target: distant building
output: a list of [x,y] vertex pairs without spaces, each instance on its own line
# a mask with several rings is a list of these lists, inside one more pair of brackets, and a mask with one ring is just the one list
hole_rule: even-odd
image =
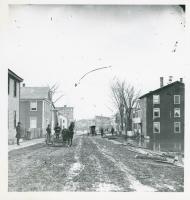
[[72,107],[67,107],[65,104],[64,107],[56,107],[56,111],[57,109],[60,114],[61,115],[65,118],[66,118],[67,123],[65,123],[67,126],[68,127],[73,120],[74,122],[74,108]]
[[68,128],[68,124],[69,126],[67,118],[64,116],[63,115],[60,111],[59,113],[59,109],[58,111],[56,108],[58,116],[58,120],[59,126],[62,128],[60,129],[67,128]]
[[103,116],[96,116],[92,119],[85,119],[77,120],[76,123],[76,130],[79,131],[88,131],[89,133],[91,125],[92,126],[96,126],[95,127],[96,132],[99,132],[100,130],[100,128],[107,129],[111,130],[111,127],[114,127],[115,129],[115,120],[114,115],[112,118]]
[[16,139],[15,137],[16,135],[16,126],[20,119],[19,117],[20,113],[20,107],[19,103],[20,97],[20,84],[23,80],[23,79],[19,77],[19,76],[9,69],[8,70],[8,140],[9,144],[11,144],[15,143]]
[[99,128],[110,129],[112,125],[112,121],[110,117],[100,116],[95,116],[95,120],[94,118],[95,122],[96,130],[98,131],[101,129]]
[[132,113],[132,129],[136,135],[141,135],[142,131],[142,116],[143,118],[142,113],[142,111],[140,105],[140,100],[138,100],[135,107],[133,108]]
[[79,131],[89,131],[89,127],[95,125],[95,120],[93,119],[80,119],[82,120],[77,120],[76,123],[76,130]]
[[25,87],[25,86],[21,88],[20,109],[20,120],[25,131],[26,135],[28,130],[31,134],[30,135],[31,138],[36,138],[44,136],[46,132],[46,128],[48,124],[52,124],[51,125],[52,130],[57,122],[57,113],[53,104],[51,94],[49,87]]
[[149,136],[150,138],[163,137],[174,137],[172,136],[184,137],[184,111],[185,101],[184,97],[185,93],[185,86],[181,77],[180,81],[171,82],[171,77],[168,84],[164,86],[163,83],[163,79],[161,76],[160,83],[160,88],[150,92],[140,97],[139,105],[139,109],[136,110],[135,114],[139,112],[136,117],[133,118],[133,129],[136,125],[136,128],[140,131],[143,136]]

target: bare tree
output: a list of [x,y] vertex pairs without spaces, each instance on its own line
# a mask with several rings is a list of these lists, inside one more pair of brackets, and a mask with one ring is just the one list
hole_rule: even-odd
[[125,130],[127,131],[131,131],[132,129],[132,112],[135,105],[140,95],[140,91],[136,91],[134,87],[135,86],[129,85],[131,84],[126,84],[125,81],[123,81],[121,86],[122,88],[123,89],[119,91],[123,92],[121,93],[124,104],[125,112],[124,110],[125,116]]
[[54,83],[51,87],[48,83],[48,87],[50,88],[50,98],[54,104],[64,96],[64,94],[62,94],[55,98],[55,96],[59,93],[58,88],[59,90],[59,86],[56,82],[55,85]]
[[136,103],[138,98],[139,98],[140,92],[135,90],[134,86],[131,85],[126,83],[125,81],[120,81],[118,80],[113,83],[112,83],[111,87],[112,95],[112,99],[114,104],[117,108],[120,115],[120,119],[121,131],[123,131],[124,130],[124,126],[125,124],[125,132],[132,130],[132,111]]
[[117,124],[118,122],[120,126],[120,130],[123,131],[124,129],[124,103],[122,98],[120,88],[121,90],[120,86],[120,82],[118,81],[114,82],[113,82],[111,86],[111,95],[113,103],[117,110],[117,112],[119,115],[119,120],[117,117]]

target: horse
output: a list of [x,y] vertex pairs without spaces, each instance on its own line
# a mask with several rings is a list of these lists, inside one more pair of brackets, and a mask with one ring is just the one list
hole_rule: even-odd
[[68,129],[63,129],[62,134],[63,142],[65,142],[66,141],[70,147],[72,146],[72,142],[74,133],[74,129],[75,125],[74,122],[71,122],[71,123]]

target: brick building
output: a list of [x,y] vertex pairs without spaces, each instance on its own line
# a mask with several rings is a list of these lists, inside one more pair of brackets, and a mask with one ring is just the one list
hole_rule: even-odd
[[[185,93],[185,86],[181,77],[180,81],[171,82],[164,86],[163,83],[163,79],[161,76],[160,88],[150,92],[140,97],[139,106],[140,104],[140,111],[138,116],[139,120],[136,124],[139,124],[143,136],[148,136],[151,138],[161,137],[162,138],[168,137],[173,137],[175,136],[183,138],[184,136],[184,117],[185,113],[184,109],[185,103],[184,97]],[[134,123],[134,118],[133,121]]]
[[52,124],[52,130],[57,122],[57,113],[53,104],[51,94],[49,87],[25,87],[25,86],[21,88],[20,109],[20,120],[24,129],[26,134],[27,131],[31,131],[30,138],[36,138],[44,136],[46,132],[46,128],[48,124]]
[[67,107],[65,104],[64,107],[56,107],[56,111],[57,109],[60,114],[61,115],[66,118],[67,122],[68,123],[64,123],[67,125],[67,128],[73,120],[74,122],[74,108],[72,107]]
[[11,144],[15,143],[16,139],[15,140],[16,132],[16,126],[20,119],[19,116],[20,107],[19,103],[20,97],[20,83],[24,80],[21,78],[12,71],[9,68],[8,70],[8,140],[9,144]]

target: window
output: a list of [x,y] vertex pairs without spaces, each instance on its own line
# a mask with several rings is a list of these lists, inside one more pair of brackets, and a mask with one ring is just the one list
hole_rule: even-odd
[[154,108],[153,111],[153,118],[159,118],[160,116],[160,108]]
[[35,117],[30,117],[30,128],[37,128],[37,118]]
[[180,117],[180,108],[174,108],[174,117]]
[[153,132],[156,133],[160,133],[160,122],[153,122]]
[[153,95],[153,104],[159,104],[160,102],[160,96],[158,95]]
[[180,131],[180,122],[174,122],[174,133],[180,133],[181,129]]
[[138,112],[138,117],[141,117],[141,110],[136,111]]
[[32,101],[34,102],[30,102],[30,111],[37,111],[37,101]]
[[17,83],[15,79],[14,81],[14,97],[18,96],[17,95]]
[[174,104],[180,104],[180,95],[174,95]]
[[133,111],[133,118],[135,118],[135,111]]
[[16,111],[14,111],[14,128],[16,128]]

